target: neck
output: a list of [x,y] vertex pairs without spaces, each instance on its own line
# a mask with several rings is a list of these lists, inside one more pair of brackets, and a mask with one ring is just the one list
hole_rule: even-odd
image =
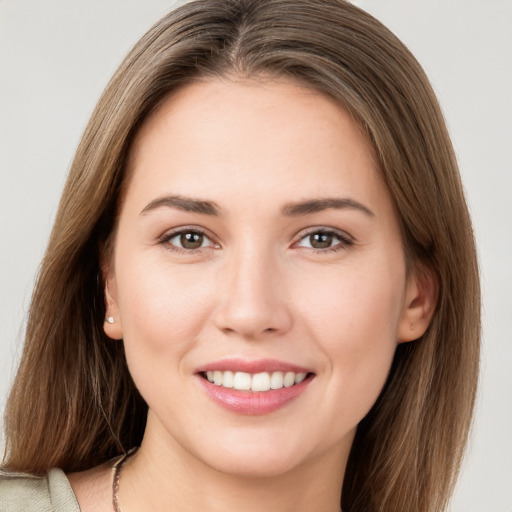
[[151,510],[155,512],[164,511],[194,512],[198,510],[206,510],[210,512],[232,512],[236,511],[253,512],[264,510],[276,512],[310,512],[317,509],[326,512],[340,512],[341,490],[348,451],[333,450],[281,474],[263,475],[245,475],[225,473],[205,464],[195,456],[175,446],[161,445],[146,435],[139,450],[126,463],[121,476],[119,494],[119,501],[123,512]]

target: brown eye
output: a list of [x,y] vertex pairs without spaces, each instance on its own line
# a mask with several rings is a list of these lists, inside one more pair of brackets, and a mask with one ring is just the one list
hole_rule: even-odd
[[295,245],[296,247],[300,247],[312,249],[323,252],[336,251],[341,249],[345,249],[353,245],[354,241],[349,235],[341,231],[324,229],[319,229],[303,236]]
[[191,232],[186,233],[182,233],[179,237],[181,247],[188,249],[195,249],[200,248],[203,244],[204,237],[201,233]]
[[177,249],[186,250],[190,251],[206,247],[213,247],[214,245],[210,239],[203,233],[199,231],[187,230],[179,232],[175,232],[163,238],[162,242],[171,246]]
[[330,233],[326,233],[320,232],[309,235],[309,240],[311,248],[319,249],[323,249],[328,248],[332,246],[334,236]]

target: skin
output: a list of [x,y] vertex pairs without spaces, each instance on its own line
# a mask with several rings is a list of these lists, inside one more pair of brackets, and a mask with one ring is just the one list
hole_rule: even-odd
[[[123,469],[119,498],[124,512],[139,510],[221,511],[242,510],[309,511],[338,511],[343,475],[357,425],[375,402],[386,380],[397,344],[418,338],[427,327],[433,310],[432,294],[413,275],[407,276],[399,225],[388,190],[381,179],[373,149],[346,111],[327,97],[288,81],[214,79],[190,85],[171,96],[141,128],[130,153],[129,170],[111,260],[104,262],[108,316],[114,316],[115,324],[105,323],[105,331],[111,338],[124,340],[130,373],[150,409],[142,447]],[[315,375],[302,395],[279,410],[260,416],[249,416],[222,409],[202,390],[196,368],[229,356],[248,360],[272,358],[306,367]],[[111,510],[110,469],[104,467],[69,476],[83,510]],[[290,216],[282,213],[287,204],[321,198],[343,198],[359,203],[371,213],[353,207],[333,208]],[[219,215],[183,211],[166,205],[148,209],[148,205],[168,194],[216,203]],[[176,231],[205,232],[200,249],[181,248]],[[335,231],[326,246],[318,247],[311,234]]]

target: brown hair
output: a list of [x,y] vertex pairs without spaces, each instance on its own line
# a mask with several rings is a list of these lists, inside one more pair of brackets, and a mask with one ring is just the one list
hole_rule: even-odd
[[344,0],[200,0],[181,7],[160,20],[133,48],[108,85],[97,106],[76,153],[32,299],[22,360],[6,409],[6,467],[39,474],[56,465],[70,472],[92,467],[141,442],[148,408],[138,393],[127,370],[122,344],[114,343],[103,333],[105,309],[99,259],[101,248],[113,230],[128,152],[138,128],[169,94],[188,83],[209,76],[285,76],[332,97],[344,106],[365,131],[379,155],[382,174],[394,199],[403,234],[405,252],[413,267],[419,263],[437,276],[438,302],[431,326],[420,340],[399,344],[388,380],[376,404],[359,425],[346,472],[342,497],[343,511],[440,511],[446,506],[457,474],[472,415],[478,370],[480,322],[480,295],[474,238],[453,151],[437,100],[421,67],[401,42],[377,20]]

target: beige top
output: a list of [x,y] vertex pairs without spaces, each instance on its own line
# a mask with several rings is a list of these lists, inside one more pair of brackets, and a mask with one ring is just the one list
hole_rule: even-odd
[[22,473],[9,472],[0,470],[0,512],[80,512],[80,508],[67,477],[61,469],[53,468],[44,477],[38,477]]

